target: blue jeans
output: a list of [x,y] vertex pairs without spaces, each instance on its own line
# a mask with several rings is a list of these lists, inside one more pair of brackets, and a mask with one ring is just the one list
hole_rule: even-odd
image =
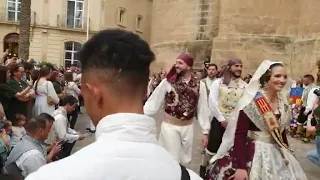
[[316,139],[316,150],[311,151],[307,153],[307,157],[311,162],[320,167],[320,136],[317,136]]

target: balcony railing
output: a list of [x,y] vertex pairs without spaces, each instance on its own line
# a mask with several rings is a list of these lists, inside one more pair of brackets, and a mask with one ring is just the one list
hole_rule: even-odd
[[[18,23],[20,19],[21,15],[20,16],[20,12],[16,11],[9,11],[8,9],[4,8],[0,8],[0,22],[13,23]],[[31,25],[34,25],[35,23],[36,16],[36,12],[32,11],[31,12]]]
[[74,16],[68,16],[63,14],[59,14],[58,16],[57,14],[57,26],[59,27],[72,29],[76,29],[85,30],[87,27],[87,19],[86,17],[82,17],[78,18]]

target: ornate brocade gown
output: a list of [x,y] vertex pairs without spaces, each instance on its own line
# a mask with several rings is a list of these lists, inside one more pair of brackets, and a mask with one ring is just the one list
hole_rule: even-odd
[[[268,128],[259,112],[255,103],[251,103],[240,111],[235,134],[234,145],[221,159],[218,159],[212,167],[207,178],[209,180],[226,180],[235,173],[236,169],[245,169],[248,173],[249,180],[308,180],[300,165],[292,153],[287,148],[281,148],[275,141],[268,130]],[[288,143],[285,131],[286,124],[290,121],[291,112],[285,104],[282,104],[280,110],[281,114],[275,114],[279,123],[283,142],[288,145]]]

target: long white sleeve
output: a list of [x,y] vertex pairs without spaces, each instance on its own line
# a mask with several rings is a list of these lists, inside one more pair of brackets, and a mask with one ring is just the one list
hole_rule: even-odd
[[314,93],[315,90],[319,88],[317,87],[314,88],[309,91],[309,92],[307,100],[307,105],[305,110],[305,114],[306,114],[312,110],[316,101],[318,100],[318,96],[315,94]]
[[78,140],[79,139],[79,135],[75,134],[69,132],[69,127],[67,127],[68,125],[67,120],[64,116],[60,115],[59,115],[55,117],[54,128],[56,132],[59,139],[62,140],[66,141],[70,143],[71,143]]
[[172,87],[171,86],[167,81],[166,79],[165,79],[161,81],[161,82],[155,89],[151,95],[148,99],[144,106],[144,114],[150,116],[151,116],[157,113],[161,108],[164,102],[166,93],[168,92],[168,88]]
[[210,88],[209,101],[209,107],[212,112],[213,116],[220,122],[225,121],[225,119],[221,112],[220,111],[218,105],[219,88],[221,81],[221,79],[218,79],[213,82]]
[[208,108],[208,99],[205,84],[202,82],[200,82],[199,97],[197,108],[197,118],[201,127],[202,127],[203,133],[204,134],[208,134],[208,133],[210,129],[210,120],[209,115],[210,117],[210,111]]
[[81,93],[81,91],[78,87],[76,83],[74,83],[73,85],[72,83],[72,88],[77,94],[78,95],[82,94]]
[[48,87],[48,92],[47,92],[49,97],[51,98],[54,103],[58,104],[60,99],[59,98],[55,90],[51,81],[47,81],[47,87],[48,85],[47,89]]

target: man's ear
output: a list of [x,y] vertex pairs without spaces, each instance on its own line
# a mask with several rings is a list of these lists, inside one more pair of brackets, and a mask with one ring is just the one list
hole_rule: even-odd
[[102,99],[102,94],[100,89],[94,85],[87,83],[85,85],[87,89],[92,96],[93,99],[91,100],[95,100],[100,101],[101,97]]

